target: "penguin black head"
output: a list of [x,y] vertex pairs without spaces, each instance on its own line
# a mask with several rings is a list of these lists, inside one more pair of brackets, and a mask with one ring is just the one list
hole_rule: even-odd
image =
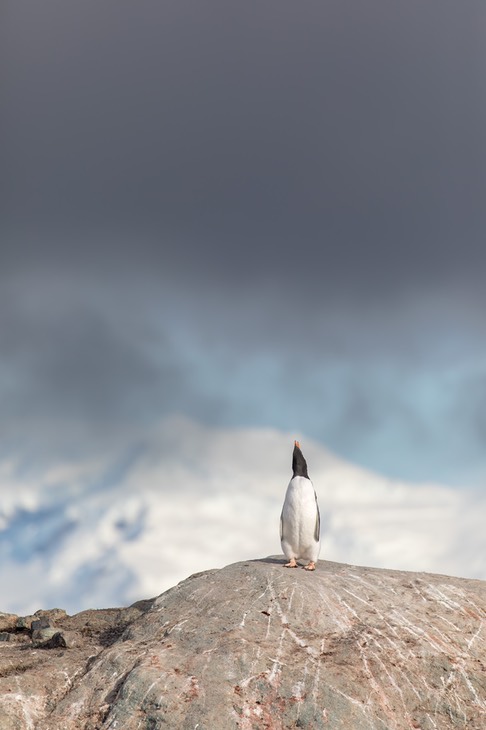
[[307,465],[306,461],[301,451],[299,442],[295,440],[294,445],[293,456],[292,461],[293,477],[300,476],[308,478]]

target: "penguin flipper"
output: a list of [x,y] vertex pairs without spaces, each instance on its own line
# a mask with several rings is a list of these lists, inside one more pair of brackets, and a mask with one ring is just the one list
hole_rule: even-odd
[[283,512],[280,517],[280,539],[282,542],[283,538]]
[[320,515],[319,508],[317,500],[317,495],[315,492],[316,506],[316,519],[314,533],[314,538],[316,542],[319,542],[320,538]]

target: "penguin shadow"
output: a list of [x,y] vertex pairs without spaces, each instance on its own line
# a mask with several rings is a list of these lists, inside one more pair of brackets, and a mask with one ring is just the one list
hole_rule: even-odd
[[280,556],[268,556],[268,557],[249,560],[246,562],[253,563],[253,562],[260,563],[280,565],[284,564],[286,562],[286,558],[284,556],[278,557]]

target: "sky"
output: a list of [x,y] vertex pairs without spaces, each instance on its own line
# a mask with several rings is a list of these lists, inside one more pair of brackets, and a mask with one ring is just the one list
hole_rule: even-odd
[[348,461],[394,479],[479,488],[486,482],[486,86],[486,5],[479,0],[326,1],[205,2],[6,0],[0,12],[1,121],[0,310],[0,460],[13,459],[22,474],[70,460],[85,463],[150,433],[163,419],[180,415],[212,429],[269,428],[306,436]]

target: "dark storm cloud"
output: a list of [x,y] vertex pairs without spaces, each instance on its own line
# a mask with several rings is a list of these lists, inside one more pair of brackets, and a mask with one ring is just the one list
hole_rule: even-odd
[[0,394],[1,412],[0,416],[1,454],[28,452],[34,458],[97,450],[125,435],[145,428],[165,414],[175,412],[189,413],[200,417],[218,413],[221,407],[217,397],[208,397],[194,390],[191,364],[180,358],[170,336],[162,326],[155,332],[130,316],[129,308],[122,310],[120,297],[116,298],[117,310],[101,283],[58,270],[54,274],[44,271],[10,280],[0,274]]
[[[158,363],[157,369],[151,366],[139,348],[119,334],[95,313],[85,309],[71,312],[60,311],[46,319],[42,313],[33,313],[25,320],[14,313],[7,318],[2,315],[2,359],[13,386],[3,401],[9,413],[17,412],[19,416],[34,418],[39,411],[46,415],[57,416],[60,409],[66,417],[91,415],[94,419],[121,415],[132,395],[147,397],[154,389],[161,375],[166,382],[169,393],[178,377],[171,367]],[[19,390],[14,386],[17,381],[20,385]]]
[[12,225],[34,231],[44,228],[55,239],[74,229],[86,233],[88,249],[93,231],[131,232],[135,250],[162,264],[167,260],[211,277],[240,282],[285,281],[295,274],[337,289],[348,281],[371,296],[377,284],[387,292],[484,261],[480,246],[484,223],[482,204],[485,190],[485,102],[482,87],[486,11],[480,3],[348,3],[269,3],[258,6],[221,3],[24,3],[10,3],[7,12],[7,166],[10,176]]
[[[85,2],[9,0],[2,11],[0,57],[3,73],[2,244],[0,270],[3,305],[1,339],[3,417],[6,431],[11,418],[82,418],[86,423],[151,418],[174,409],[217,422],[269,423],[308,430],[346,452],[396,422],[400,438],[427,440],[434,428],[414,405],[411,370],[425,368],[428,379],[436,365],[482,354],[485,305],[486,96],[484,92],[486,6],[480,2],[418,1],[232,3]],[[385,384],[375,364],[395,366],[395,379]],[[299,372],[302,390],[291,389]]]

